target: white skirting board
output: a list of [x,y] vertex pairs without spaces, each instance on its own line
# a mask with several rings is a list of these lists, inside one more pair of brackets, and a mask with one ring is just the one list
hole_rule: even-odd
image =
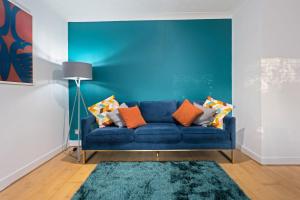
[[260,160],[262,160],[261,164],[266,165],[300,165],[300,157],[262,157],[262,159]]
[[63,145],[57,147],[45,154],[41,156],[24,166],[13,172],[5,177],[0,179],[0,191],[4,190],[8,186],[24,176],[32,171],[55,156],[63,151]]
[[240,145],[240,150],[245,154],[254,160],[261,164],[262,164],[261,156],[255,152],[251,150],[245,146],[244,145]]
[[300,157],[279,157],[281,156],[275,157],[265,157],[258,154],[254,152],[245,146],[241,146],[241,151],[245,154],[259,163],[263,165],[300,165]]

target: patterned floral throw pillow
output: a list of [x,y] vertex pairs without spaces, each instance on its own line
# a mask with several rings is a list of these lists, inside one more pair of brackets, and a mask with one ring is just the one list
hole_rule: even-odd
[[233,110],[233,106],[230,104],[225,103],[221,101],[213,99],[212,97],[207,97],[207,99],[203,105],[204,107],[209,108],[215,109],[217,114],[216,114],[214,119],[211,125],[216,128],[223,129],[223,118],[227,115]]
[[113,123],[109,117],[107,115],[108,112],[111,112],[119,108],[119,103],[116,101],[114,96],[111,96],[104,100],[98,103],[97,103],[87,109],[96,117],[96,120],[100,128],[110,125]]

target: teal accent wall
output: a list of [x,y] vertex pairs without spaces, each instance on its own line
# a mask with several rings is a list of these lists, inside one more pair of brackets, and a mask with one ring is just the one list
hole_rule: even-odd
[[[210,19],[208,20],[174,20],[140,21],[94,22],[69,22],[69,61],[81,61],[93,64],[93,81],[86,81],[82,83],[82,92],[88,106],[92,105],[109,96],[114,95],[119,102],[134,100],[160,100],[204,99],[209,95],[213,97],[231,103],[232,95],[232,19]],[[70,112],[76,90],[74,82],[70,82],[69,86]],[[71,132],[71,139],[76,139],[75,135]],[[76,127],[73,123],[71,131]]]

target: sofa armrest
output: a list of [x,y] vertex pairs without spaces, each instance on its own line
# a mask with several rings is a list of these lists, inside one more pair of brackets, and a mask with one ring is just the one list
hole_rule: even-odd
[[82,144],[83,148],[85,145],[85,141],[86,135],[88,135],[92,130],[96,128],[97,124],[96,122],[96,118],[92,115],[90,115],[82,119],[81,120],[81,136]]
[[224,128],[226,132],[227,132],[230,137],[230,139],[232,142],[232,149],[235,149],[236,143],[236,121],[235,117],[227,116],[224,119],[224,126],[225,126]]

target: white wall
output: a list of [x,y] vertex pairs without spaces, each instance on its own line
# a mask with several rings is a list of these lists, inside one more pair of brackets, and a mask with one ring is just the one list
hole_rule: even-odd
[[61,62],[67,60],[67,23],[54,12],[45,6],[38,0],[15,0],[25,8],[30,11],[33,17],[33,50],[34,82],[34,86],[14,85],[0,84],[0,96],[0,124],[1,129],[0,136],[0,191],[8,185],[27,173],[39,165],[52,157],[62,150],[64,135],[68,123],[68,107],[67,82],[61,80]]
[[262,72],[262,104],[263,136],[262,162],[269,164],[300,164],[300,136],[299,132],[300,94],[300,28],[299,22],[300,16],[299,10],[300,6],[300,0],[264,0],[263,42],[262,62],[261,66]]
[[238,142],[242,144],[242,150],[256,160],[264,164],[300,164],[300,138],[298,125],[300,108],[300,94],[298,91],[300,87],[300,28],[299,24],[300,14],[297,9],[300,7],[300,2],[296,0],[247,0],[240,9],[236,11],[233,17],[234,50],[233,57],[233,101],[237,108],[234,114],[237,118],[238,122],[237,126],[239,131]]
[[262,140],[261,129],[262,124],[261,113],[260,73],[260,59],[262,48],[261,40],[262,24],[260,20],[262,16],[262,7],[258,1],[248,1],[242,4],[233,16],[233,93],[233,103],[235,107],[233,115],[236,116],[237,122],[237,145],[248,151],[254,158],[259,156],[261,153],[261,144]]

